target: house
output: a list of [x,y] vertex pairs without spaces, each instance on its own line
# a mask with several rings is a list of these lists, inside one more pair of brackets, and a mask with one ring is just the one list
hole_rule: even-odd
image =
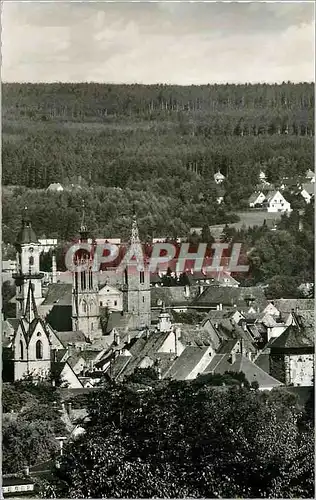
[[99,288],[99,295],[98,293],[99,301],[99,306],[108,308],[111,311],[123,311],[123,294],[121,290],[112,286],[105,284]]
[[267,208],[268,213],[269,212],[291,212],[291,206],[289,202],[287,202],[283,195],[278,191],[271,191],[266,195],[266,199],[264,203],[264,204]]
[[198,310],[210,311],[218,308],[223,309],[229,309],[234,308],[242,312],[254,313],[262,310],[267,306],[267,301],[263,289],[258,287],[224,287],[220,286],[216,287],[207,287],[204,292],[193,300],[191,304],[191,308],[195,308]]
[[221,184],[225,180],[225,176],[218,170],[214,175],[214,180],[216,184]]
[[266,176],[265,172],[261,171],[260,170],[259,177],[259,181],[262,182],[266,180]]
[[209,364],[202,375],[211,374],[223,374],[226,372],[244,373],[248,383],[257,382],[259,386],[259,390],[273,390],[271,389],[284,385],[279,381],[267,373],[247,357],[241,353],[238,354],[233,352],[231,353],[224,353],[216,354],[211,360]]
[[7,273],[11,275],[11,277],[13,273],[16,272],[16,261],[10,260],[6,260],[8,261],[2,261],[2,273]]
[[214,354],[214,349],[210,346],[187,346],[181,354],[175,361],[169,369],[165,374],[164,378],[169,378],[173,380],[192,380],[196,378],[199,374],[203,373],[205,369],[209,363],[211,358]]
[[312,386],[314,378],[314,322],[307,320],[302,316],[292,312],[292,319],[291,323],[280,336],[271,342],[270,347],[269,359],[270,367],[270,375],[277,378],[286,385],[299,386]]
[[312,198],[314,197],[315,190],[315,186],[314,183],[310,182],[311,183],[306,183],[302,185],[302,187],[300,191],[300,194],[304,199],[306,203],[310,203]]
[[50,239],[45,238],[43,239],[38,239],[38,241],[40,245],[40,252],[48,253],[51,249],[52,250],[56,247],[58,242],[57,239],[53,238],[48,238]]
[[59,183],[52,183],[48,186],[47,191],[56,192],[60,192],[64,191],[64,190],[63,186]]
[[258,192],[256,192],[251,195],[248,201],[249,207],[252,208],[261,207],[263,203],[266,198],[262,191]]
[[2,480],[2,491],[4,498],[11,497],[16,497],[20,496],[22,497],[32,495],[34,498],[35,481],[30,477],[25,474],[21,475],[15,474],[9,474],[7,475],[3,475]]
[[315,183],[315,173],[309,169],[306,173],[305,176],[305,177],[309,182],[314,183]]

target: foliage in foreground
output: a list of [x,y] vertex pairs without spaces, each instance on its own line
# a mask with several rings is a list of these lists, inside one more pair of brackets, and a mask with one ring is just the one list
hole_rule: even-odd
[[52,480],[42,484],[41,495],[48,497],[89,498],[172,498],[176,497],[233,498],[294,497],[307,498],[313,496],[313,429],[310,421],[300,425],[301,415],[292,395],[278,391],[263,393],[238,387],[213,389],[205,385],[171,382],[163,388],[156,386],[152,391],[136,392],[126,385],[114,386],[92,396],[89,405],[91,420],[86,433],[66,448],[64,457]]

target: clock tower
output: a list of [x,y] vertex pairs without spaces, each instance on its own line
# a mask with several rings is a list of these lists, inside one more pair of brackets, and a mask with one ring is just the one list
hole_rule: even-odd
[[15,280],[16,290],[16,317],[21,318],[25,315],[28,293],[31,284],[36,305],[39,305],[42,301],[42,279],[44,274],[40,272],[40,245],[31,224],[26,207],[25,209],[22,221],[22,226],[17,238],[15,245],[17,252],[16,260],[17,264],[16,272],[13,276]]

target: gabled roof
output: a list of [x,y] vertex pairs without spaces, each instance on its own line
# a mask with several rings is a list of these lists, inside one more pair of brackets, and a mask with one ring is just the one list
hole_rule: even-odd
[[271,351],[275,350],[275,349],[279,350],[283,349],[287,350],[301,348],[309,348],[314,349],[314,329],[311,325],[305,327],[304,322],[301,317],[293,313],[293,322],[279,337],[275,339],[271,346]]
[[262,191],[258,191],[260,192],[256,192],[252,194],[249,198],[248,203],[249,201],[249,205],[251,203],[255,203],[255,202],[261,194],[262,195],[263,195]]
[[51,305],[72,305],[72,284],[68,283],[56,283],[48,285],[47,294],[44,301],[40,304],[44,306]]
[[275,299],[273,302],[274,306],[282,313],[290,313],[292,310],[307,311],[305,310],[314,311],[315,306],[315,302],[314,299],[284,299],[280,298],[282,299]]
[[208,347],[198,347],[188,346],[175,361],[172,365],[170,369],[165,374],[166,378],[170,378],[178,380],[185,380],[190,374],[201,360],[203,356],[207,353],[210,348]]
[[221,304],[231,307],[237,306],[237,308],[247,308],[247,299],[253,299],[251,305],[253,305],[262,309],[266,306],[267,302],[264,292],[261,288],[257,287],[208,287],[201,295],[193,300],[193,305],[200,305],[213,306]]
[[185,305],[190,304],[192,300],[191,296],[187,298],[185,295],[185,286],[163,287],[155,287],[151,289],[151,306],[154,307],[161,305],[160,302],[165,304],[167,306]]
[[77,343],[88,343],[88,339],[87,339],[82,331],[78,330],[79,331],[59,332],[55,332],[55,333],[57,337],[64,346],[66,348],[68,344]]
[[228,360],[231,359],[230,354],[224,354],[221,359],[217,358],[218,363],[212,360],[203,373],[218,373],[223,374],[227,371],[236,372],[243,372],[245,376],[249,383],[257,381],[261,389],[277,387],[283,385],[283,384],[271,376],[254,363],[247,358],[241,354],[235,354],[235,361],[232,363]]
[[313,178],[315,177],[315,173],[310,169],[306,172],[305,177],[308,178]]
[[306,191],[309,195],[314,195],[315,193],[315,183],[305,183],[302,185],[302,189]]

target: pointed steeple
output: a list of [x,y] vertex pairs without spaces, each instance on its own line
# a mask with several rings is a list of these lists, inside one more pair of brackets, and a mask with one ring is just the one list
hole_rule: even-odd
[[27,297],[24,314],[25,319],[30,323],[34,320],[33,319],[38,317],[38,313],[36,304],[34,296],[34,289],[32,284],[30,280],[29,284]]
[[130,241],[130,247],[133,251],[133,255],[136,257],[138,262],[143,262],[144,257],[142,248],[139,236],[139,234],[137,222],[137,218],[134,203],[133,206],[133,214],[132,227]]
[[88,237],[88,231],[85,219],[85,203],[83,199],[82,201],[82,215],[80,229],[79,233],[80,235],[81,241],[86,241]]

